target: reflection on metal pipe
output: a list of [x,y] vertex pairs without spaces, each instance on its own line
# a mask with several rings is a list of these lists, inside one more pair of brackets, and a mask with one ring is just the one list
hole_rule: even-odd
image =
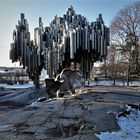
[[70,67],[72,61],[75,67],[79,63],[81,70],[86,78],[86,76],[91,74],[89,74],[94,62],[98,60],[102,60],[107,54],[107,47],[109,44],[109,28],[106,27],[102,18],[102,15],[100,14],[96,21],[91,23],[87,22],[87,20],[84,16],[78,15],[74,11],[72,6],[70,6],[65,14],[61,17],[55,16],[51,22],[48,27],[43,27],[43,23],[41,18],[39,18],[39,27],[34,29],[34,39],[32,42],[30,39],[30,34],[27,20],[22,12],[20,19],[16,28],[13,32],[13,42],[11,43],[10,54],[10,58],[12,62],[19,61],[25,67],[26,67],[30,77],[32,80],[36,79],[37,74],[40,74],[43,68],[47,70],[50,77],[54,77],[52,76],[66,67]]

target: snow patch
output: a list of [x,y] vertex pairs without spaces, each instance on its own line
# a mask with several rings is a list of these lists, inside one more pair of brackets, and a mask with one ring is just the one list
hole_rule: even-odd
[[5,84],[0,84],[0,87],[11,89],[22,89],[27,88],[34,87],[34,86],[33,82],[28,82],[30,83],[19,85],[21,84],[15,84],[11,85]]
[[[91,86],[113,86],[113,81],[108,79],[109,80],[105,79],[101,79],[97,81],[93,81],[89,83],[91,84],[88,84]],[[140,81],[134,81],[131,83],[128,84],[131,86],[139,86],[140,85]],[[118,86],[124,86],[122,81],[116,80],[115,85]],[[128,85],[126,83],[125,81],[125,85]],[[87,83],[84,85],[88,85]]]
[[120,131],[116,132],[108,133],[110,132],[101,132],[101,134],[96,134],[96,136],[100,138],[102,140],[110,140],[108,139],[113,140],[140,140],[140,111],[138,111],[135,109],[133,109],[128,106],[127,110],[130,110],[131,111],[130,114],[125,117],[117,117],[118,123],[121,129]]

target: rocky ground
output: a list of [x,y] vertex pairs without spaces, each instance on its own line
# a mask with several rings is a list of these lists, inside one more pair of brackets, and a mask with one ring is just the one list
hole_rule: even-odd
[[38,91],[33,88],[24,89],[12,90],[5,89],[0,92],[0,139],[5,140],[51,140],[58,140],[56,139],[65,140],[100,140],[95,134],[108,131],[111,132],[121,130],[116,120],[116,114],[123,115],[126,113],[126,104],[130,105],[133,107],[139,108],[140,100],[140,95],[138,87],[129,87],[95,86],[93,87],[86,87],[80,90],[82,92],[74,96],[67,95],[63,98],[56,99],[50,100],[46,100],[42,102],[34,102],[40,97],[47,97],[44,87]]

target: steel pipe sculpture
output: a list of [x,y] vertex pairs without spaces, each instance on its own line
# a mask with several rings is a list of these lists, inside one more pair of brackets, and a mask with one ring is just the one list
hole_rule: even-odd
[[13,43],[11,43],[10,55],[10,59],[12,59],[12,62],[19,61],[23,68],[26,68],[30,78],[34,81],[35,85],[38,86],[39,82],[39,76],[43,68],[47,70],[49,76],[52,78],[54,74],[60,73],[63,70],[61,69],[70,67],[73,62],[75,69],[78,64],[80,70],[82,71],[85,78],[89,78],[91,69],[92,69],[94,62],[98,60],[102,61],[106,57],[107,53],[107,47],[109,44],[109,28],[106,27],[102,18],[102,15],[100,14],[96,21],[89,23],[85,17],[80,15],[76,14],[71,5],[65,15],[64,13],[63,17],[55,16],[51,23],[50,23],[48,27],[43,27],[42,19],[39,17],[39,27],[34,29],[34,40],[31,42],[27,19],[24,18],[24,14],[22,12],[20,21],[18,21],[18,24],[13,32]]

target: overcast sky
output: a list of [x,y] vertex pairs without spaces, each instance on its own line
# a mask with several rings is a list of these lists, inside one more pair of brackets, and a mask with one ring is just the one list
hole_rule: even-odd
[[[110,25],[113,18],[117,13],[121,9],[129,4],[133,3],[134,2],[138,0],[0,0],[0,66],[16,66],[9,60],[9,56],[10,44],[12,41],[12,33],[14,28],[15,30],[15,25],[16,25],[20,17],[20,13],[25,13],[25,18],[28,20],[29,26],[30,31],[33,37],[33,32],[34,28],[38,26],[38,17],[42,17],[44,27],[48,25],[55,15],[62,16],[67,10],[70,4],[71,5],[72,5],[77,14],[80,14],[86,17],[88,21],[95,21],[99,14],[101,13],[105,22],[105,23],[108,27]],[[16,64],[17,67],[19,65],[17,64]]]

